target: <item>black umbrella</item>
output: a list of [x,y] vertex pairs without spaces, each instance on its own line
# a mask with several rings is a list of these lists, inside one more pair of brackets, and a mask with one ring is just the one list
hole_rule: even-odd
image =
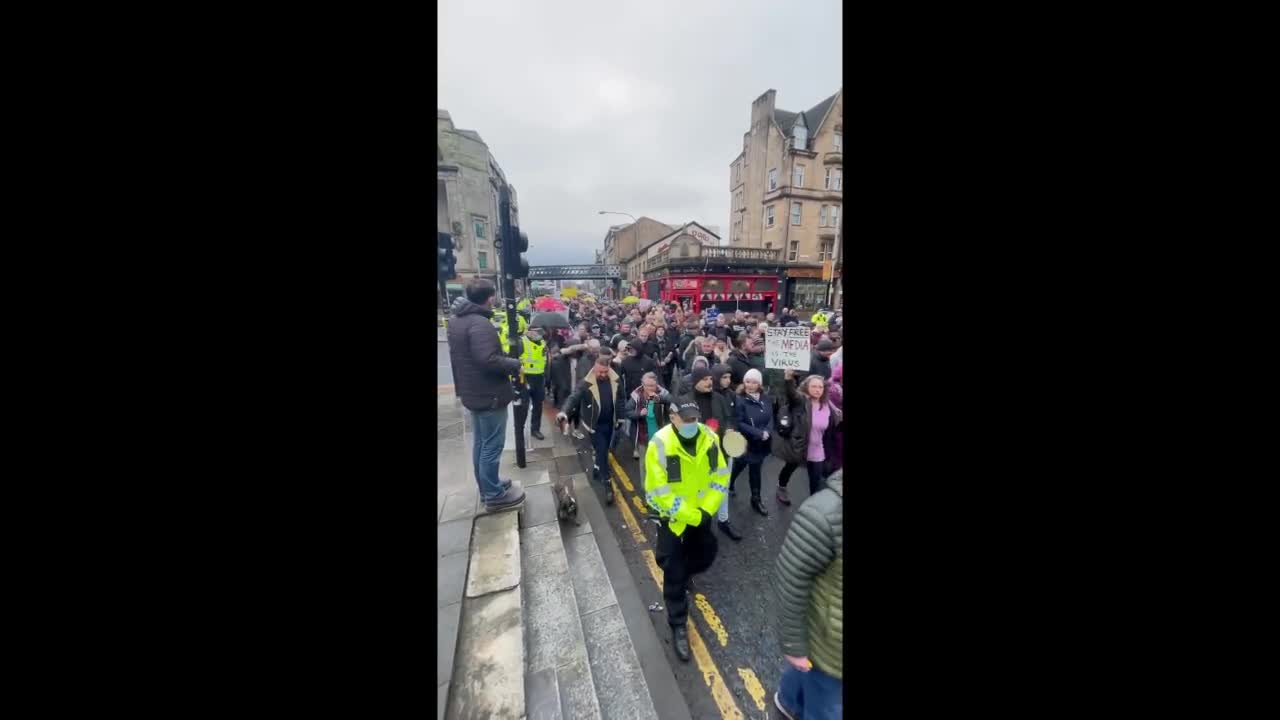
[[563,315],[558,312],[541,312],[536,314],[530,322],[530,326],[549,328],[571,328],[569,321]]

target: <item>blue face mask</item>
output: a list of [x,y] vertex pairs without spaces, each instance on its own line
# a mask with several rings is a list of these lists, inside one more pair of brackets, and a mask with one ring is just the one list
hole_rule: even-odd
[[691,421],[679,427],[678,432],[681,436],[687,439],[690,439],[696,436],[698,432],[698,427],[697,423]]

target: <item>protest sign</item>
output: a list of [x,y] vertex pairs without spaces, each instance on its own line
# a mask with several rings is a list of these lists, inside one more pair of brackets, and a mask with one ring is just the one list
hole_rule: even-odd
[[765,366],[769,369],[785,369],[807,371],[810,366],[810,330],[805,327],[766,327]]

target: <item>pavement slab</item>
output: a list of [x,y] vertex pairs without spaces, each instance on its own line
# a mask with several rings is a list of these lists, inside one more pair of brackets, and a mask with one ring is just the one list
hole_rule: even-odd
[[515,589],[466,600],[462,615],[457,653],[458,661],[450,687],[450,696],[446,716],[450,720],[521,720],[525,717],[524,654],[520,589]]
[[548,484],[526,487],[526,496],[523,507],[519,513],[522,527],[531,527],[546,523],[558,521],[552,486]]
[[476,519],[470,554],[470,564],[466,592],[468,599],[517,587],[521,580],[520,545],[515,511],[483,516]]
[[582,617],[583,628],[592,675],[595,683],[603,717],[658,720],[658,716],[620,610],[616,604]]
[[587,656],[566,559],[562,550],[529,557],[526,562],[526,580],[523,586],[525,597],[525,620],[528,639],[528,670],[533,673],[546,668],[554,668]]

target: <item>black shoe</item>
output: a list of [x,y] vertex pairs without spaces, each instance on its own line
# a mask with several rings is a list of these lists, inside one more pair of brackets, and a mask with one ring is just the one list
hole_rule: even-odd
[[751,499],[751,507],[759,514],[768,518],[769,513],[763,504],[759,496],[756,496]]
[[614,502],[614,493],[612,483],[608,483],[606,480],[606,494],[605,498],[606,502],[606,505],[612,505]]
[[531,430],[531,436],[536,439],[541,440],[545,440],[544,435],[538,430]]
[[740,541],[743,536],[737,531],[732,526],[728,521],[718,521],[718,525],[721,530],[734,541]]
[[677,626],[673,628],[673,645],[678,658],[684,662],[690,661],[690,650],[688,640],[688,632],[686,626]]

